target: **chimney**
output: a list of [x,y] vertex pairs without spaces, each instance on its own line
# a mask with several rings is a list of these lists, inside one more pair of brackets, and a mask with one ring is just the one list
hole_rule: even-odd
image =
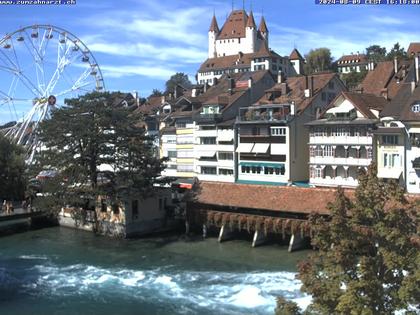
[[290,105],[290,115],[293,116],[295,115],[295,103],[293,100]]
[[420,80],[419,64],[419,60],[420,56],[419,54],[417,54],[414,59],[415,59],[415,76],[416,84],[418,84]]
[[161,97],[161,104],[163,105],[165,102],[165,97],[163,94]]
[[403,65],[402,68],[402,78],[405,78],[407,74],[407,69],[406,65]]
[[304,92],[305,96],[306,97],[308,98],[313,96],[313,93],[314,79],[312,75],[309,79],[306,75],[306,88]]
[[283,82],[282,84],[281,82],[281,95],[286,95],[287,93],[287,83]]
[[284,75],[282,71],[280,71],[278,72],[277,83],[283,83],[285,78],[284,79]]
[[233,78],[229,78],[228,81],[228,92],[231,94],[233,94],[234,84],[234,80]]
[[397,74],[398,72],[398,61],[397,57],[394,57],[394,73]]
[[416,83],[413,79],[413,81],[411,81],[411,93],[413,93],[416,87]]
[[252,88],[253,84],[253,78],[251,77],[249,77],[248,82],[248,88]]
[[204,83],[203,92],[206,93],[208,88],[208,83],[206,82]]
[[195,88],[193,88],[191,92],[191,96],[193,97],[197,97],[197,89]]
[[385,98],[387,101],[388,99],[388,88],[385,88],[381,90],[381,96]]

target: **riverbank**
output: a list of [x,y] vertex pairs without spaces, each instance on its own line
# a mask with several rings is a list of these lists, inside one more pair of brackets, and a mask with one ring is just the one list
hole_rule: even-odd
[[205,314],[273,314],[276,296],[281,295],[305,305],[308,299],[299,291],[300,283],[295,279],[296,263],[307,256],[308,250],[289,254],[286,246],[273,245],[250,249],[248,241],[234,240],[221,244],[215,238],[203,239],[186,239],[177,235],[170,235],[132,240],[118,240],[95,236],[87,232],[57,227],[7,236],[0,239],[2,250],[0,254],[0,307],[5,314],[40,314],[51,313],[76,314],[83,310],[83,314]]

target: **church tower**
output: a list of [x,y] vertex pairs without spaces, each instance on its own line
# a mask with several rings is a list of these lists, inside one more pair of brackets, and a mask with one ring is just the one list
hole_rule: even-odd
[[220,31],[218,25],[215,15],[214,13],[208,33],[208,58],[212,58],[216,57],[217,52],[216,51],[216,39]]

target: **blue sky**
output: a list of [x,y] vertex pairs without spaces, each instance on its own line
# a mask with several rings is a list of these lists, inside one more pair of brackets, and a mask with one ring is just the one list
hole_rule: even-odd
[[[1,36],[12,32],[20,27],[35,24],[50,24],[62,27],[73,33],[85,42],[96,58],[103,72],[107,90],[138,91],[141,96],[148,96],[153,88],[163,89],[165,81],[175,72],[186,72],[194,81],[194,75],[200,64],[207,56],[207,33],[213,11],[215,11],[220,27],[231,9],[232,1],[210,0],[163,0],[159,1],[147,0],[78,0],[75,6],[0,6],[0,30]],[[304,54],[312,48],[323,47],[330,48],[335,58],[347,53],[362,51],[371,44],[379,44],[389,48],[397,41],[407,48],[410,41],[420,41],[418,22],[420,18],[420,6],[323,6],[315,5],[313,0],[254,0],[252,4],[257,24],[263,11],[270,33],[270,47],[282,55],[288,55],[295,46]],[[242,8],[242,1],[235,0],[235,8]],[[244,5],[248,12],[251,3],[247,0]]]

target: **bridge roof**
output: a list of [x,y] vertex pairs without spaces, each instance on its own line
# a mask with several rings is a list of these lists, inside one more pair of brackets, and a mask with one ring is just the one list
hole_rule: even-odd
[[[327,206],[328,202],[334,201],[336,189],[324,188],[308,188],[280,186],[252,185],[246,184],[210,182],[200,182],[200,190],[197,196],[196,202],[203,204],[243,208],[307,214],[315,212],[322,214],[330,214]],[[354,190],[346,190],[346,195],[351,198],[354,194]]]

